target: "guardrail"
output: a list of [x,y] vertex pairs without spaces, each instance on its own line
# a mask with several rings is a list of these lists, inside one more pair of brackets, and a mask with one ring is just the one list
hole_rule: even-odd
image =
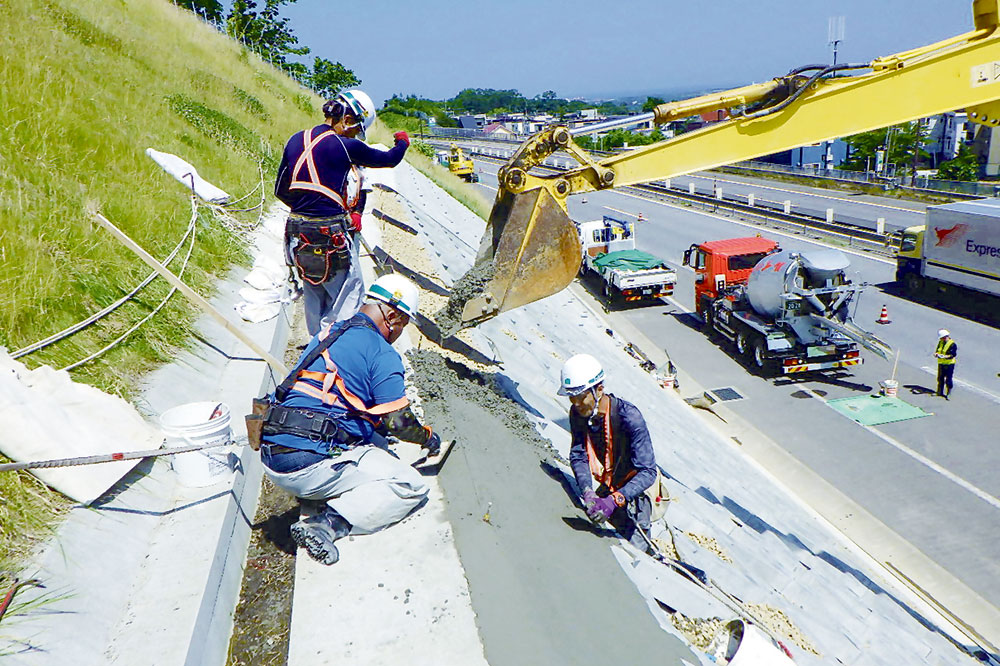
[[[802,210],[793,211],[790,202],[776,202],[759,199],[745,203],[733,197],[722,197],[714,191],[703,195],[692,183],[687,190],[662,183],[653,182],[627,188],[647,197],[670,198],[688,203],[697,203],[711,212],[727,211],[738,212],[742,216],[760,219],[761,223],[776,222],[791,226],[800,231],[810,230],[845,238],[849,246],[854,246],[856,242],[862,242],[881,252],[891,253],[894,248],[898,248],[902,226],[892,225],[887,232],[884,220],[869,221],[842,214],[838,217],[830,208],[821,215],[814,215]],[[513,153],[513,149],[472,147],[466,146],[468,154],[504,162]],[[556,172],[579,166],[574,159],[567,157],[551,157],[542,168]]]
[[[750,160],[729,165],[724,168],[760,173],[780,174],[816,180],[823,180],[844,183],[858,183],[883,187],[888,190],[900,189],[908,192],[949,196],[958,199],[970,199],[1000,196],[1000,182],[960,181],[943,180],[922,176],[913,179],[910,185],[903,185],[898,178],[887,178],[873,173],[813,167],[800,167]],[[434,127],[424,138],[451,138],[472,139],[505,144],[509,143],[520,144],[532,135],[515,134],[507,137],[498,137],[478,129],[450,128]],[[616,154],[612,151],[600,151],[590,150],[591,154],[604,156]]]

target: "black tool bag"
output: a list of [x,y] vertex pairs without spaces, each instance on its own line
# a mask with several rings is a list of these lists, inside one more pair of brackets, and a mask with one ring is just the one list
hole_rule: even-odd
[[346,215],[333,218],[317,220],[289,219],[286,225],[286,234],[290,237],[295,237],[298,241],[292,252],[294,262],[302,279],[313,285],[325,284],[336,273],[349,267],[351,258]]

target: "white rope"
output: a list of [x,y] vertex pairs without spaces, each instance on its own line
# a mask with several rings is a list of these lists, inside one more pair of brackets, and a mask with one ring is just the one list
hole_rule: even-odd
[[[87,318],[69,327],[42,340],[27,346],[12,353],[11,358],[16,359],[35,352],[68,337],[85,328],[106,316],[128,301],[157,277],[157,273],[153,271],[138,285],[123,297]],[[189,222],[187,230],[171,253],[163,261],[164,265],[169,264],[176,256],[194,230],[194,222],[197,216],[197,205],[192,199],[192,216]]]
[[[211,210],[218,221],[225,227],[236,235],[247,235],[263,223],[266,195],[264,184],[263,159],[258,164],[259,180],[257,185],[245,195],[239,199],[226,205],[230,206],[249,197],[255,192],[260,191],[260,201],[252,207],[244,209],[228,209],[221,205],[209,203],[202,204]],[[158,273],[154,270],[140,283],[123,297],[83,320],[61,331],[12,353],[11,358],[15,359],[28,355],[69,337],[113,312],[130,300],[156,278]],[[178,276],[183,275],[189,262],[194,247],[199,206],[192,175],[191,180],[191,215],[186,231],[173,250],[162,263],[166,266],[170,264],[180,251],[184,244],[190,240],[189,246]],[[96,358],[119,344],[160,311],[176,291],[176,287],[172,287],[163,300],[145,317],[118,338],[93,354],[63,368],[63,370],[71,370]],[[247,212],[260,209],[256,222],[245,223],[232,216],[229,212]]]
[[[145,323],[159,312],[167,303],[177,290],[176,286],[171,288],[168,293],[156,308],[155,308],[145,317],[116,339],[101,349],[87,357],[62,368],[67,371],[74,369],[97,358],[119,344]],[[193,219],[189,225],[190,243],[188,247],[187,253],[180,269],[177,273],[178,277],[182,276],[190,259],[195,243],[195,225]]]

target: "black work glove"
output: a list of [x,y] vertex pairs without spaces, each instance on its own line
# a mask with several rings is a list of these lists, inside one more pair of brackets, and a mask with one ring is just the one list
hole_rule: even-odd
[[441,436],[432,432],[422,447],[428,451],[428,457],[436,456],[440,451],[441,445]]

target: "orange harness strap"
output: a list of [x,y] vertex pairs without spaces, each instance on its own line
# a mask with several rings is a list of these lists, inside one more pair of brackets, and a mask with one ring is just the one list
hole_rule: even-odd
[[[588,429],[586,443],[588,457],[592,474],[596,480],[609,489],[613,493],[619,489],[613,485],[614,457],[611,418],[611,404],[604,416],[604,428],[605,452],[603,464],[597,455],[591,438],[591,434]],[[626,484],[637,472],[634,468],[626,476],[624,480]]]
[[[314,140],[312,136],[312,128],[304,130],[304,149],[292,171],[292,178],[288,189],[308,190],[316,192],[325,196],[333,201],[346,211],[351,210],[345,201],[345,197],[320,183],[314,157],[313,150],[322,140],[332,135],[337,136],[332,129],[321,132]],[[308,169],[309,180],[299,180],[299,174],[305,165]]]

